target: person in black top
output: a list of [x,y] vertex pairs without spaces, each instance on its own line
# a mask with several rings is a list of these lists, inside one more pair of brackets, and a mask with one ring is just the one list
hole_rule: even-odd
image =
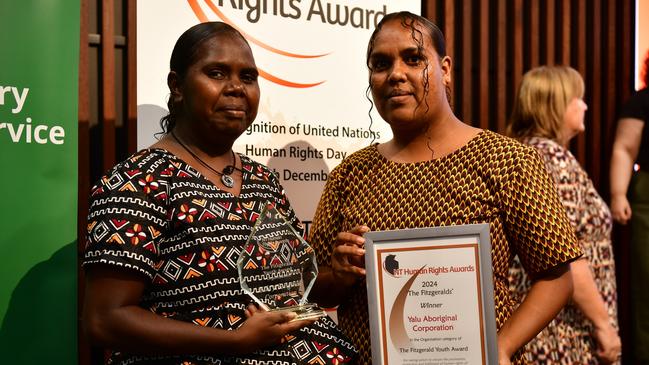
[[649,129],[646,125],[649,121],[649,50],[644,63],[644,79],[645,87],[633,94],[623,109],[618,122],[610,169],[611,209],[615,221],[621,224],[631,223],[631,267],[632,329],[635,357],[639,364],[649,364],[649,294],[645,286],[649,278]]

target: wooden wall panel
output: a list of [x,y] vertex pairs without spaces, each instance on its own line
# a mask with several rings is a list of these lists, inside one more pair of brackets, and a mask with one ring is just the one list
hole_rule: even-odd
[[495,112],[496,124],[496,130],[505,130],[506,112],[507,98],[506,94],[507,88],[507,54],[506,50],[507,45],[506,41],[507,27],[507,8],[504,1],[497,1],[496,40],[496,94],[496,108]]
[[[519,84],[523,74],[523,0],[514,0],[513,10],[511,12],[513,17],[514,25],[513,29],[511,30],[513,34],[513,43],[511,46],[513,49],[512,55],[513,59],[513,70],[510,79],[512,82],[508,87],[506,92],[510,95],[508,99],[513,101],[513,95],[515,95],[517,86]],[[503,42],[508,43],[508,39],[502,39]],[[511,109],[512,102],[510,102],[509,106]],[[499,132],[505,132],[502,128]]]
[[[472,62],[461,62],[459,66],[462,72],[459,76],[462,82],[458,89],[461,96],[459,109],[466,120],[471,121],[473,120],[472,106],[473,94],[474,89],[472,85],[473,76],[472,72],[473,66],[480,67]],[[456,49],[461,49],[461,56],[460,60],[472,60],[474,47],[472,30],[474,25],[472,17],[474,11],[471,0],[463,0],[461,8],[462,20],[461,25],[462,33],[461,44],[456,47]]]
[[423,2],[423,9],[431,14],[446,36],[448,53],[454,61],[453,89],[455,94],[454,110],[460,118],[481,127],[503,132],[517,88],[523,74],[535,65],[562,64],[573,66],[584,77],[586,86],[585,98],[589,106],[586,117],[588,131],[571,147],[579,160],[587,169],[597,187],[607,185],[607,146],[611,144],[614,119],[620,105],[632,90],[631,76],[633,20],[633,4],[611,0],[478,0],[428,0]]
[[[586,10],[586,0],[577,0],[577,7],[576,11],[570,11],[578,20],[574,23],[577,25],[575,41],[577,42],[576,47],[572,43],[571,49],[577,49],[576,60],[572,59],[571,64],[585,79],[588,89],[593,86],[586,77],[586,19],[587,15]],[[573,151],[583,167],[586,157],[586,142],[585,140],[586,134],[582,133],[576,137],[576,141],[574,143]]]
[[443,26],[442,29],[445,35],[447,42],[447,54],[453,59],[455,59],[455,47],[454,43],[456,39],[454,26],[456,22],[455,19],[455,9],[454,2],[449,0],[444,2],[444,11],[442,12],[443,16],[439,18],[438,23],[442,22]]
[[101,86],[102,95],[101,102],[102,146],[104,151],[102,161],[102,166],[104,171],[108,170],[116,163],[115,152],[116,147],[115,130],[115,42],[115,14],[114,9],[115,5],[113,0],[103,0],[101,9],[102,13],[101,20]]
[[529,67],[527,68],[532,68],[537,67],[540,63],[539,56],[541,47],[540,36],[541,36],[540,23],[540,13],[539,0],[528,0],[526,4],[526,12],[529,19],[528,27],[526,28],[526,32],[528,35],[528,39],[526,43],[527,52],[526,53],[529,59],[528,63]]
[[[616,18],[617,3],[609,0],[606,11],[606,46],[604,47],[606,56],[606,67],[603,74],[606,78],[603,85],[607,85],[606,92],[610,95],[606,99],[606,113],[603,117],[604,124],[601,129],[605,139],[605,146],[613,145],[614,138],[614,132],[613,128],[616,117],[616,97],[610,97],[616,95],[620,86],[616,82],[617,73],[616,70],[616,58],[617,52],[620,48],[616,44],[617,25]],[[607,180],[604,175],[603,181]]]
[[556,32],[556,15],[555,0],[546,0],[546,4],[545,15],[546,15],[544,27],[546,36],[545,43],[545,59],[542,63],[547,65],[551,65],[555,64]]
[[[453,0],[444,1],[444,12],[443,10],[444,17],[439,20],[444,24],[442,29],[445,34],[447,42],[447,54],[453,61],[453,70],[457,72],[458,68],[458,65],[455,61],[455,45],[456,35],[454,27],[456,23],[455,18],[455,6]],[[457,103],[458,97],[458,88],[454,86],[457,81],[456,75],[455,74],[452,79],[455,83],[451,86],[452,96],[451,104],[454,108]]]
[[[136,88],[136,0],[81,0],[81,28],[79,74],[79,133],[78,150],[79,154],[78,211],[78,247],[80,264],[85,240],[85,231],[90,187],[110,168],[118,161],[135,152],[137,140],[136,129],[137,117]],[[78,286],[79,298],[79,365],[103,364],[104,354],[102,349],[91,347],[83,334],[81,326],[81,314],[83,298],[83,271],[79,269],[79,282]]]
[[569,1],[562,1],[561,14],[561,39],[560,50],[561,54],[560,63],[565,65],[570,64],[571,36],[571,7]]
[[137,72],[136,74],[137,66],[136,60],[137,51],[136,38],[137,40],[136,27],[136,0],[127,0],[127,28],[126,47],[127,51],[126,55],[127,71],[127,89],[125,90],[127,103],[126,107],[127,113],[126,119],[127,127],[127,147],[129,151],[135,151],[137,147]]
[[481,128],[489,128],[489,122],[487,117],[489,114],[491,103],[490,97],[491,93],[489,86],[490,59],[489,56],[490,47],[489,38],[489,20],[490,16],[489,11],[489,6],[490,0],[481,0],[479,10],[479,66],[479,92],[474,97],[479,97],[478,123]]
[[585,165],[590,174],[595,185],[599,186],[602,179],[600,165],[601,161],[600,156],[601,149],[588,151],[588,147],[592,147],[591,141],[597,141],[601,146],[605,146],[602,142],[601,130],[606,124],[605,116],[602,115],[602,106],[606,104],[606,98],[602,98],[603,94],[607,94],[602,92],[602,77],[604,76],[602,60],[606,58],[602,50],[601,42],[597,41],[602,39],[602,0],[591,0],[592,12],[592,27],[589,32],[588,53],[593,56],[587,58],[591,61],[588,67],[590,71],[587,77],[590,82],[586,83],[588,92],[585,99],[589,107],[590,114],[598,116],[600,124],[595,128],[588,127],[586,134],[587,140],[585,148],[587,149],[585,159]]

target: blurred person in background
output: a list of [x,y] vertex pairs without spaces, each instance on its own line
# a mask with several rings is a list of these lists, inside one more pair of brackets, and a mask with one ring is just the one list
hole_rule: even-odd
[[[507,131],[509,135],[536,148],[543,158],[547,169],[554,181],[559,195],[584,254],[582,258],[571,263],[574,290],[571,301],[539,335],[527,345],[527,359],[535,364],[611,364],[617,362],[621,352],[621,344],[617,327],[617,301],[614,259],[611,238],[612,221],[610,210],[598,193],[584,170],[568,148],[570,140],[585,130],[584,118],[587,107],[584,101],[584,81],[577,71],[567,66],[540,66],[529,71],[523,76],[514,105]],[[518,259],[510,270],[510,286],[519,297],[524,297],[529,289],[530,282]]]
[[649,280],[649,128],[645,127],[649,119],[649,50],[645,57],[642,74],[644,88],[634,93],[623,108],[618,122],[611,160],[610,173],[611,205],[612,214],[616,222],[625,225],[630,221],[631,237],[630,255],[631,261],[631,318],[633,351],[636,362],[643,365],[649,364],[649,292],[647,284]]

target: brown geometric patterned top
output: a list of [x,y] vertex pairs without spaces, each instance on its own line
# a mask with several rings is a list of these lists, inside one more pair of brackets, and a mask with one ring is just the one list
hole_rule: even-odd
[[[511,316],[515,304],[508,290],[508,269],[516,253],[531,276],[581,256],[581,252],[553,184],[536,149],[490,131],[484,130],[456,152],[434,160],[414,163],[397,163],[388,160],[378,152],[376,145],[369,146],[351,155],[331,172],[319,204],[308,240],[318,253],[318,262],[328,266],[336,234],[363,223],[373,231],[467,224],[490,223],[497,328]],[[357,283],[350,297],[338,307],[340,326],[354,341],[364,363],[371,363],[366,285],[364,281]],[[519,355],[514,363],[522,363]]]

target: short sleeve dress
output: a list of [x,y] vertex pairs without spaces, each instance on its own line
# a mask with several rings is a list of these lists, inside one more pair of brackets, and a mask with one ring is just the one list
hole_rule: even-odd
[[[596,285],[606,304],[611,324],[617,328],[617,298],[613,249],[611,240],[612,218],[609,208],[595,189],[592,182],[571,152],[550,139],[533,137],[522,141],[538,149],[543,157],[548,171],[555,182],[559,195],[585,257],[589,262]],[[527,356],[530,362],[538,364],[600,364],[595,355],[597,346],[592,335],[593,325],[574,304],[569,303],[549,325],[533,340],[527,346]],[[527,293],[531,284],[519,262],[515,260],[510,272],[511,288],[521,298]]]
[[[174,155],[162,149],[146,149],[135,154],[115,167],[92,188],[88,225],[88,237],[85,250],[84,267],[101,264],[139,273],[149,281],[140,306],[161,316],[202,326],[228,330],[236,330],[245,320],[244,310],[250,299],[242,291],[239,283],[236,264],[241,251],[262,208],[267,202],[273,204],[300,233],[303,227],[296,217],[276,177],[268,168],[241,155],[243,183],[238,197],[220,189],[190,166]],[[139,355],[111,351],[108,360],[108,364],[249,364],[253,365],[278,364],[299,364],[303,361],[327,364],[351,360],[354,355],[353,347],[327,317],[312,325],[292,334],[286,343],[242,356],[231,356],[224,354],[171,356]]]
[[[318,262],[329,264],[335,235],[362,223],[374,231],[466,224],[486,223],[490,224],[497,327],[500,328],[513,312],[515,305],[508,288],[508,270],[514,256],[518,253],[529,272],[536,274],[579,257],[581,253],[553,185],[537,152],[533,148],[485,129],[457,151],[435,160],[415,163],[395,163],[383,157],[374,144],[351,155],[332,171],[319,204],[309,236],[309,241],[318,253]],[[366,286],[365,281],[357,283],[350,297],[338,307],[339,324],[344,332],[351,337],[358,349],[363,363],[371,363]],[[513,363],[524,363],[518,353]]]

